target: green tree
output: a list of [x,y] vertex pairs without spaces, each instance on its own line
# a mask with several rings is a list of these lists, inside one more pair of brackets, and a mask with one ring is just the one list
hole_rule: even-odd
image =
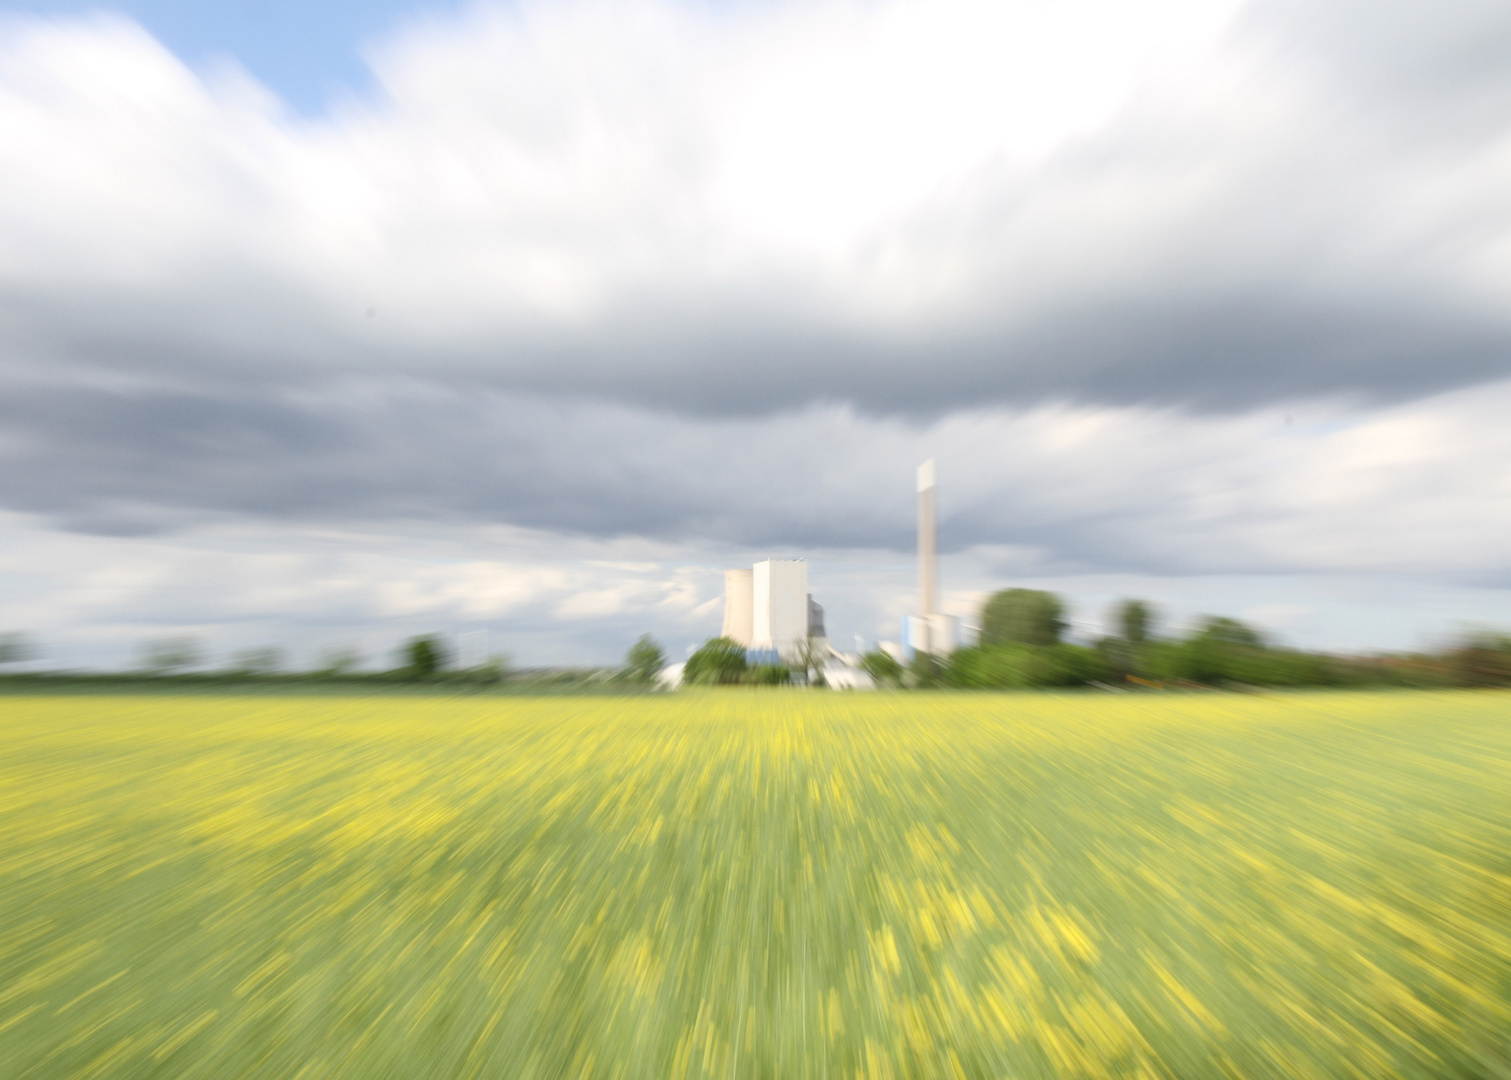
[[903,676],[904,685],[917,689],[928,689],[937,687],[943,684],[946,670],[946,662],[935,654],[916,651]]
[[692,685],[727,685],[741,682],[747,667],[746,648],[727,636],[708,639],[687,661],[683,673],[683,682]]
[[1122,599],[1115,604],[1110,613],[1110,621],[1116,632],[1097,641],[1095,647],[1105,662],[1110,677],[1121,679],[1132,674],[1146,674],[1146,661],[1151,649],[1155,616],[1152,606],[1140,599]]
[[878,649],[864,655],[860,662],[861,668],[868,673],[878,686],[884,685],[895,686],[900,685],[904,672],[903,665],[886,652]]
[[1142,646],[1150,639],[1155,619],[1153,609],[1147,602],[1137,599],[1124,599],[1115,606],[1115,621],[1120,637],[1130,645],[1135,647]]
[[438,634],[415,636],[402,645],[400,652],[403,670],[411,678],[422,679],[432,677],[448,665],[450,658],[444,639]]
[[1251,647],[1261,647],[1265,644],[1262,635],[1255,629],[1237,620],[1227,617],[1206,617],[1200,625],[1197,633],[1198,637],[1228,645]]
[[649,633],[642,635],[627,652],[622,674],[626,681],[642,685],[650,685],[654,683],[667,662],[666,654],[660,645]]
[[1204,684],[1294,684],[1301,676],[1292,664],[1280,663],[1285,654],[1267,649],[1261,635],[1254,629],[1235,619],[1220,616],[1204,618],[1187,638],[1177,643],[1161,644],[1149,650],[1146,658],[1151,673],[1162,679],[1178,679]]
[[1046,646],[1058,644],[1066,626],[1063,603],[1055,594],[1045,591],[1016,588],[997,592],[986,601],[982,608],[980,644],[984,646],[1019,644]]
[[788,685],[791,681],[791,671],[783,664],[762,664],[748,669],[744,674],[742,681],[755,685]]

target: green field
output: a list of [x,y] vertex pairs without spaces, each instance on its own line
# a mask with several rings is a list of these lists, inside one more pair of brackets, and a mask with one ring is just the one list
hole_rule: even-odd
[[1511,1078],[1511,694],[1240,695],[870,695],[734,690],[636,698],[68,696],[0,698],[0,1077],[35,1078],[444,1078],[1359,1077]]

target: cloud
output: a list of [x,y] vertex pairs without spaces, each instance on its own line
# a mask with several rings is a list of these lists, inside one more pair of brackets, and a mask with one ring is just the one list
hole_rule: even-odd
[[646,541],[593,541],[506,527],[437,527],[411,522],[408,529],[360,530],[249,522],[218,523],[166,536],[123,538],[62,533],[21,515],[0,515],[0,582],[7,588],[7,625],[29,627],[46,643],[50,662],[66,665],[115,666],[130,664],[143,641],[184,633],[204,638],[219,658],[277,640],[296,664],[309,665],[331,648],[356,648],[371,666],[387,663],[398,643],[409,635],[437,631],[457,635],[487,629],[495,647],[525,664],[615,662],[638,633],[652,628],[667,641],[698,640],[717,630],[722,584],[718,550],[699,553]]
[[[676,656],[719,630],[724,566],[743,564],[770,552],[707,544],[571,538],[556,533],[491,526],[408,523],[377,530],[347,530],[242,520],[157,536],[121,538],[62,533],[19,515],[0,516],[0,586],[6,594],[5,626],[31,630],[50,666],[120,667],[135,664],[145,641],[188,635],[203,641],[212,663],[220,664],[241,651],[277,643],[294,666],[315,665],[332,650],[356,650],[370,667],[390,663],[400,642],[413,634],[442,632],[476,658],[485,644],[524,665],[616,663],[639,634],[652,632]],[[1056,590],[1068,599],[1074,634],[1087,639],[1104,632],[1106,612],[1119,596],[1154,598],[1164,630],[1179,631],[1205,613],[1237,614],[1294,643],[1335,648],[1414,648],[1445,638],[1466,621],[1493,624],[1502,619],[1511,589],[1435,582],[1364,569],[1313,574],[1149,574],[1049,567],[1033,552],[985,546],[949,552],[942,562],[945,608],[971,620],[985,594],[1008,583]],[[881,551],[810,552],[810,584],[825,609],[830,638],[843,646],[897,636],[900,617],[911,609],[915,576],[911,558]]]
[[[410,27],[369,50],[380,92],[307,122],[236,71],[192,72],[135,25],[115,17],[11,22],[0,64],[0,338],[15,367],[265,387],[338,377],[432,379],[508,391],[607,399],[685,413],[762,415],[833,401],[888,415],[1050,399],[1235,408],[1336,392],[1397,400],[1511,375],[1511,322],[1505,314],[1511,252],[1511,156],[1483,101],[1511,92],[1511,78],[1472,35],[1505,20],[1473,2],[1435,8],[1428,34],[1400,16],[1378,21],[1344,2],[1298,7],[1170,0],[1133,7],[1102,2],[764,5],[716,11],[652,0],[571,3],[488,7]],[[1376,95],[1380,75],[1418,60],[1439,74]],[[1447,79],[1468,48],[1479,59],[1466,83]]]
[[768,554],[809,554],[825,565],[837,632],[878,635],[907,609],[913,465],[940,458],[944,531],[960,612],[1001,581],[1071,584],[1090,606],[1153,581],[1209,610],[1219,594],[1315,640],[1362,640],[1308,612],[1327,574],[1370,583],[1344,605],[1356,614],[1406,580],[1497,597],[1511,575],[1501,544],[1511,492],[1511,126],[1503,6],[1468,1],[1381,13],[1354,1],[1204,0],[707,5],[530,0],[417,22],[368,46],[375,91],[302,118],[232,65],[192,70],[130,20],[9,18],[0,37],[0,509],[9,512],[11,580],[27,562],[51,568],[8,616],[24,624],[124,636],[203,620],[251,646],[281,618],[310,637],[395,633],[499,620],[519,628],[522,656],[611,658],[647,624],[695,641],[718,606],[718,569]]
[[502,525],[604,538],[638,537],[772,551],[859,550],[906,552],[913,546],[912,466],[926,457],[939,457],[943,480],[942,541],[949,551],[1000,547],[1015,572],[1399,572],[1456,580],[1501,581],[1510,569],[1500,539],[1511,520],[1511,441],[1502,419],[1511,408],[1511,382],[1383,408],[1316,402],[1221,416],[1165,407],[1055,404],[961,410],[928,422],[872,416],[845,405],[818,405],[773,417],[727,418],[686,416],[625,405],[399,383],[383,386],[332,383],[272,398],[166,391],[43,388],[1,401],[0,503],[83,532],[115,536],[172,532],[253,518],[295,526]]
[[[1492,0],[1464,0],[1443,6],[1393,5],[1386,9],[1362,0],[1334,0],[1320,5],[1292,0],[1268,0],[1256,6],[1260,21],[1283,32],[1279,43],[1304,50],[1319,63],[1337,73],[1338,80],[1357,89],[1361,104],[1391,109],[1430,106],[1451,108],[1450,121],[1471,117],[1491,118],[1479,109],[1511,94],[1505,60],[1511,44],[1511,12]],[[1464,136],[1462,127],[1451,122],[1435,129],[1449,140]],[[1494,123],[1504,123],[1504,110]]]

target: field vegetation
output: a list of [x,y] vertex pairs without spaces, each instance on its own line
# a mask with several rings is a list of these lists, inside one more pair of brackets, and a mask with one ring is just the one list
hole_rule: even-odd
[[0,1059],[8,1080],[111,1078],[827,1078],[980,1077],[1311,1078],[1503,1080],[1511,1070],[1511,699],[1499,692],[1296,695],[868,695],[730,688],[631,697],[68,695],[0,698]]

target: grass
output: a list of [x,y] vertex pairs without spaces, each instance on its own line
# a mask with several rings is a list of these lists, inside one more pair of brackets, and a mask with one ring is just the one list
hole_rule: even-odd
[[0,702],[0,1074],[10,1080],[73,1078],[835,1077],[1442,1077],[1489,1080],[1511,1078],[1511,696],[1494,693],[1269,696],[868,695],[735,691],[658,698],[8,697]]

